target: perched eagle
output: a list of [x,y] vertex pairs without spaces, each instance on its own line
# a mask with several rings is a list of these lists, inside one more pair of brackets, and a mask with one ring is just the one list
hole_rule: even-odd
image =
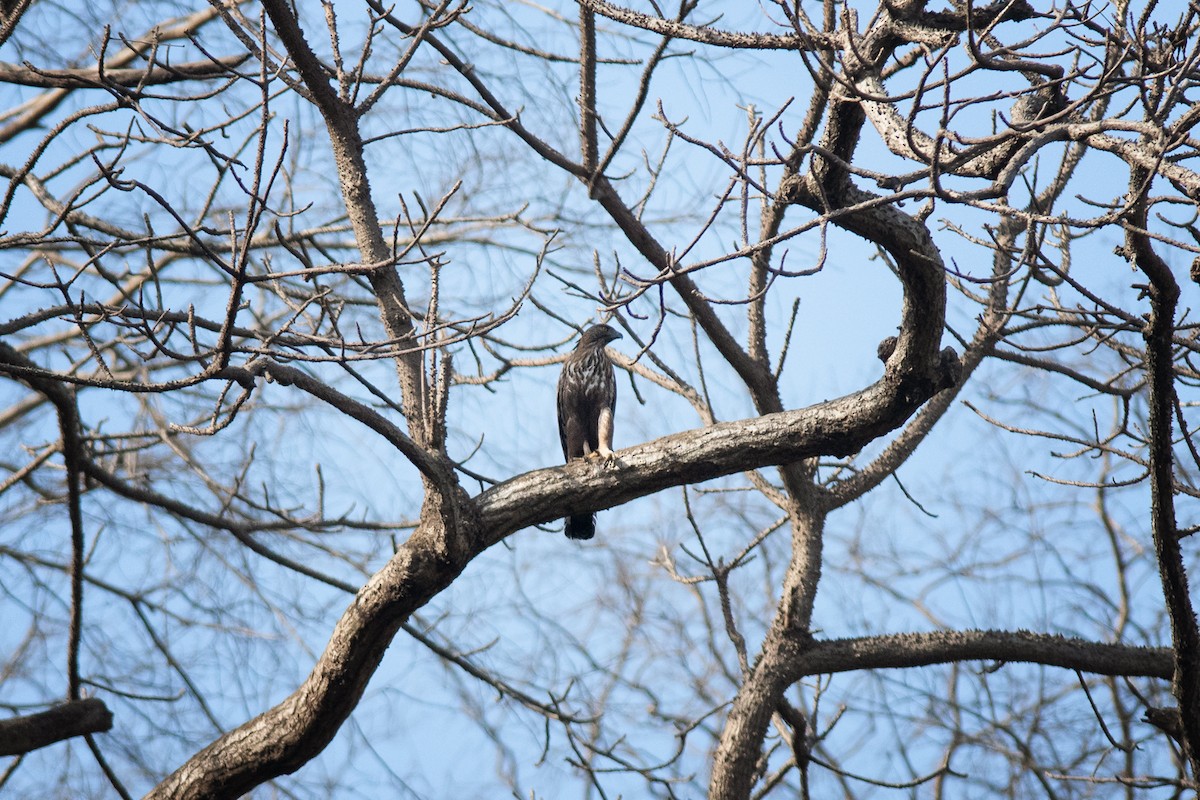
[[[613,422],[616,400],[616,384],[613,366],[605,352],[605,345],[623,336],[608,325],[600,324],[584,331],[575,349],[566,360],[559,379],[557,391],[557,411],[559,431],[564,457],[568,462],[581,458],[595,458],[612,459]],[[572,515],[565,522],[565,535],[573,539],[591,539],[595,533],[595,513]]]

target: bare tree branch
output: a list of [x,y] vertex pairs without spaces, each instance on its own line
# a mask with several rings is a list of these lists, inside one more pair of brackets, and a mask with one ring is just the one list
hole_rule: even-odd
[[20,755],[70,738],[93,733],[101,733],[112,729],[113,718],[111,713],[99,698],[87,698],[69,701],[42,712],[0,720],[0,756]]

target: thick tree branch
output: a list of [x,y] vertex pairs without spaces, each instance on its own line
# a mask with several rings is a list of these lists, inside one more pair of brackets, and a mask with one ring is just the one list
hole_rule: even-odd
[[[891,256],[904,289],[899,336],[885,359],[885,382],[912,384],[894,397],[898,407],[906,405],[904,395],[911,391],[924,402],[936,391],[957,384],[962,366],[951,349],[938,353],[945,317],[946,292],[942,258],[923,223],[888,204],[871,204],[872,196],[854,186],[844,165],[851,162],[865,118],[860,105],[848,98],[835,98],[822,142],[824,150],[836,158],[816,158],[808,176],[786,175],[776,202],[801,204],[821,214],[845,208],[845,213],[831,217],[835,224],[877,245]],[[788,488],[798,507],[792,514],[792,554],[782,589],[782,598],[754,666],[742,684],[729,711],[715,755],[709,797],[736,800],[750,795],[768,724],[790,684],[788,665],[810,640],[811,615],[819,579],[825,512],[812,489],[793,479]],[[856,414],[873,404],[855,407]]]
[[441,517],[434,516],[431,522],[421,525],[382,570],[375,574],[359,591],[335,627],[323,653],[302,685],[281,703],[221,737],[195,755],[146,796],[147,800],[186,800],[217,797],[239,797],[272,778],[295,771],[317,755],[328,744],[360,700],[368,682],[403,621],[461,574],[467,560],[450,558],[443,545],[444,532],[440,528]]
[[113,716],[99,698],[86,698],[61,704],[43,712],[0,720],[0,756],[10,756],[23,754],[69,738],[108,731],[112,728]]
[[[677,38],[730,49],[779,50],[810,50],[845,47],[844,35],[812,30],[783,34],[731,31],[709,26],[695,25],[642,13],[601,0],[580,0],[581,4],[608,18],[626,25]],[[1017,21],[1033,18],[1038,14],[1026,0],[999,0],[989,5],[971,10],[969,16],[966,12],[948,11],[908,15],[905,28],[911,29],[918,26],[940,33],[962,32],[973,26],[982,29],[1002,21]],[[906,38],[923,39],[917,33],[911,32]],[[914,4],[912,8],[923,10],[924,3]],[[898,10],[904,7],[898,3],[894,7]],[[905,32],[902,28],[894,33]]]
[[4,44],[12,35],[25,11],[31,6],[33,0],[5,0],[0,3],[0,47]]
[[700,482],[756,468],[782,464],[824,455],[850,455],[877,437],[901,425],[938,384],[925,382],[924,394],[914,383],[885,379],[857,393],[803,409],[761,416],[679,433],[618,451],[616,469],[606,469],[593,463],[578,463],[525,473],[485,491],[476,501],[487,544],[495,543],[512,532],[561,517],[565,513],[601,510],[674,486]]
[[1190,596],[1187,570],[1180,544],[1174,509],[1174,460],[1172,434],[1172,417],[1176,402],[1174,359],[1175,314],[1180,292],[1170,268],[1154,250],[1146,233],[1150,171],[1134,168],[1130,176],[1132,218],[1126,229],[1126,247],[1132,262],[1149,278],[1148,295],[1152,305],[1148,323],[1143,332],[1147,349],[1149,400],[1149,447],[1151,506],[1150,522],[1163,591],[1171,626],[1174,660],[1173,690],[1181,712],[1187,755],[1194,778],[1200,775],[1200,630]]
[[903,669],[942,663],[978,660],[1033,663],[1104,675],[1170,679],[1173,671],[1172,653],[1168,647],[1155,648],[1095,642],[1077,638],[1023,631],[968,630],[884,635],[810,642],[788,667],[790,680],[794,682],[806,676],[882,668]]
[[[192,683],[175,656],[194,630],[225,640],[284,629],[296,613],[324,621],[329,638],[292,694],[230,732],[222,724],[150,797],[241,796],[317,757],[353,713],[395,636],[406,627],[436,653],[557,725],[595,793],[617,772],[662,793],[704,794],[735,800],[795,790],[834,792],[855,725],[837,725],[837,705],[887,725],[917,782],[967,780],[949,764],[976,758],[972,789],[1005,770],[1043,782],[1121,780],[1159,770],[1169,743],[1139,736],[1132,684],[1093,704],[1104,736],[1076,727],[1022,738],[1019,697],[971,722],[971,703],[993,667],[1054,682],[1029,702],[1053,722],[1056,705],[1081,698],[1070,671],[1173,681],[1178,727],[1186,758],[1164,779],[1182,787],[1200,768],[1200,633],[1192,601],[1173,492],[1195,493],[1174,454],[1200,464],[1182,391],[1198,375],[1196,336],[1168,265],[1197,253],[1196,110],[1186,106],[1199,58],[1195,7],[1165,28],[1122,6],[1106,18],[1069,5],[1040,14],[1025,0],[984,0],[931,13],[929,1],[773,3],[762,16],[694,16],[699,0],[678,0],[678,14],[625,0],[579,0],[579,18],[533,7],[481,17],[456,0],[409,6],[266,0],[244,15],[237,0],[208,0],[207,18],[221,16],[250,56],[168,66],[167,35],[104,34],[93,69],[70,69],[70,30],[15,41],[37,65],[0,64],[0,80],[24,91],[0,126],[13,148],[1,216],[31,202],[44,218],[3,237],[0,293],[21,316],[0,325],[0,379],[13,378],[12,439],[29,450],[0,461],[0,490],[30,533],[0,547],[5,560],[28,572],[32,602],[12,591],[30,634],[11,666],[80,697],[89,644],[102,624],[94,587],[165,613],[156,650],[112,673],[133,707],[162,700],[136,677],[165,658],[193,699],[214,720],[205,686]],[[982,531],[1015,508],[1035,526],[1079,506],[1059,482],[1004,496],[986,474],[955,470],[934,531],[951,554],[925,564],[933,578],[984,569],[994,581],[1112,594],[1113,643],[1018,630],[945,630],[821,640],[818,588],[868,592],[938,618],[921,583],[868,574],[890,545],[864,527],[835,578],[822,555],[827,515],[891,478],[955,411],[962,377],[982,364],[1000,401],[1034,419],[997,428],[1001,441],[1031,433],[1072,445],[1079,485],[1097,487],[1102,536],[1059,542],[998,558]],[[452,353],[472,388],[510,392],[550,363],[536,314],[502,330],[493,311],[534,251],[526,296],[548,317],[569,321],[583,300],[542,291],[542,262],[572,263],[616,234],[616,259],[646,258],[653,277],[604,297],[634,330],[648,311],[655,328],[631,367],[693,402],[703,425],[618,451],[615,464],[570,463],[498,480],[449,461],[445,448]],[[586,553],[600,605],[571,619],[522,590],[545,576],[521,569],[507,598],[545,643],[525,674],[505,639],[423,637],[412,616],[458,582],[436,605],[472,614],[462,571],[496,567],[495,544]],[[612,554],[524,529],[720,477],[683,494],[701,566],[676,571],[672,532],[650,570]],[[394,447],[390,465],[424,484],[418,521],[386,522],[387,495],[336,512],[346,499],[371,495],[370,465],[319,438],[350,417]],[[803,409],[784,407],[798,384],[819,393],[836,326],[898,325],[858,391]],[[382,359],[398,374],[397,399],[350,370],[393,414],[383,413],[315,379],[304,363]],[[717,70],[724,81],[700,103],[671,96],[672,121],[642,114],[663,64],[673,80]],[[1126,226],[1126,255],[1147,277],[1136,301],[1089,263],[1113,225]],[[1086,170],[1129,164],[1135,174],[1124,203],[1086,179],[1078,196],[1057,195],[1086,152]],[[851,680],[797,682],[809,676],[901,669],[879,706],[855,700]],[[942,344],[948,283],[962,292],[955,320],[984,312],[960,359]],[[1104,507],[1108,498],[1146,505],[1155,549],[1138,548]],[[64,622],[51,664],[37,663],[46,586],[61,585]],[[520,431],[488,416],[459,416],[486,461]],[[295,435],[317,436],[315,491],[297,487],[295,449],[266,450]],[[796,97],[767,112],[750,104],[741,76],[794,83]],[[835,290],[841,315],[813,333],[807,361],[804,315]],[[420,183],[456,173],[466,182],[429,212]],[[740,154],[714,138],[736,105],[748,115]],[[660,566],[696,596],[696,611],[657,591]],[[282,385],[268,399],[301,400],[302,415],[252,401],[262,378]],[[501,739],[489,713],[483,721],[511,772],[527,749]],[[899,277],[904,299],[878,320],[875,291]],[[715,404],[748,402],[754,418],[717,423]],[[39,555],[41,520],[59,521],[54,558]],[[1166,606],[1137,578],[1156,555]],[[29,0],[0,0],[0,41]],[[269,172],[264,152],[278,139],[294,159]],[[264,594],[259,572],[278,566],[295,574]],[[942,676],[947,684],[905,696],[895,686]],[[181,61],[231,51],[220,34]],[[632,381],[637,399],[665,414],[646,381]],[[221,320],[210,319],[221,283],[234,280]],[[1079,406],[1063,395],[1081,384],[1103,394]],[[146,550],[148,570],[129,572],[126,548]],[[1041,469],[1043,452],[1017,447],[1022,468]],[[343,614],[328,617],[327,586],[342,591]],[[924,725],[935,734],[914,751],[903,740]],[[1172,648],[1152,637],[1165,607]],[[1080,576],[1073,557],[1114,568]],[[586,189],[564,194],[552,182],[566,174]],[[858,236],[880,269],[845,244]],[[785,265],[815,250],[814,270]],[[212,174],[198,192],[177,178]],[[481,481],[473,498],[458,483],[463,474]],[[659,760],[663,731],[679,748]],[[669,523],[625,543],[642,547]],[[707,196],[712,210],[686,231]],[[134,726],[166,731],[150,714]],[[292,647],[263,637],[248,647]],[[662,158],[643,157],[657,136]]]
[[723,30],[709,26],[699,26],[675,20],[643,14],[602,0],[581,0],[580,4],[614,21],[667,36],[728,48],[765,50],[776,49],[793,50],[835,46],[840,40],[832,35],[813,32],[802,35],[795,33],[788,34],[750,33]]
[[[941,384],[939,360],[931,363],[892,373],[861,392],[807,409],[764,416],[678,434],[618,452],[618,469],[606,469],[585,463],[531,472],[491,488],[473,501],[459,500],[453,521],[448,515],[426,515],[421,526],[381,571],[371,578],[335,627],[328,645],[305,683],[285,701],[202,750],[148,796],[155,798],[184,798],[243,793],[269,779],[294,770],[321,751],[352,710],[401,623],[454,580],[475,556],[514,531],[574,512],[606,508],[665,488],[696,482],[759,467],[823,455],[849,455],[880,434],[899,426]],[[473,543],[464,551],[452,545],[455,541]],[[444,529],[447,520],[460,527],[455,532]]]

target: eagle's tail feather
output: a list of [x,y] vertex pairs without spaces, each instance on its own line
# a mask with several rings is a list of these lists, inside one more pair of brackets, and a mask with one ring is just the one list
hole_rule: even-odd
[[585,540],[593,538],[595,534],[595,513],[587,513],[570,516],[566,518],[564,530],[567,538],[581,540]]

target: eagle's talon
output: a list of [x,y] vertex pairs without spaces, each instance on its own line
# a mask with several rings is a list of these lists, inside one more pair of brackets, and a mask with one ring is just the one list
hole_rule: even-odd
[[610,450],[593,450],[586,455],[585,458],[590,461],[602,461],[607,464],[610,464],[616,461],[615,453]]

